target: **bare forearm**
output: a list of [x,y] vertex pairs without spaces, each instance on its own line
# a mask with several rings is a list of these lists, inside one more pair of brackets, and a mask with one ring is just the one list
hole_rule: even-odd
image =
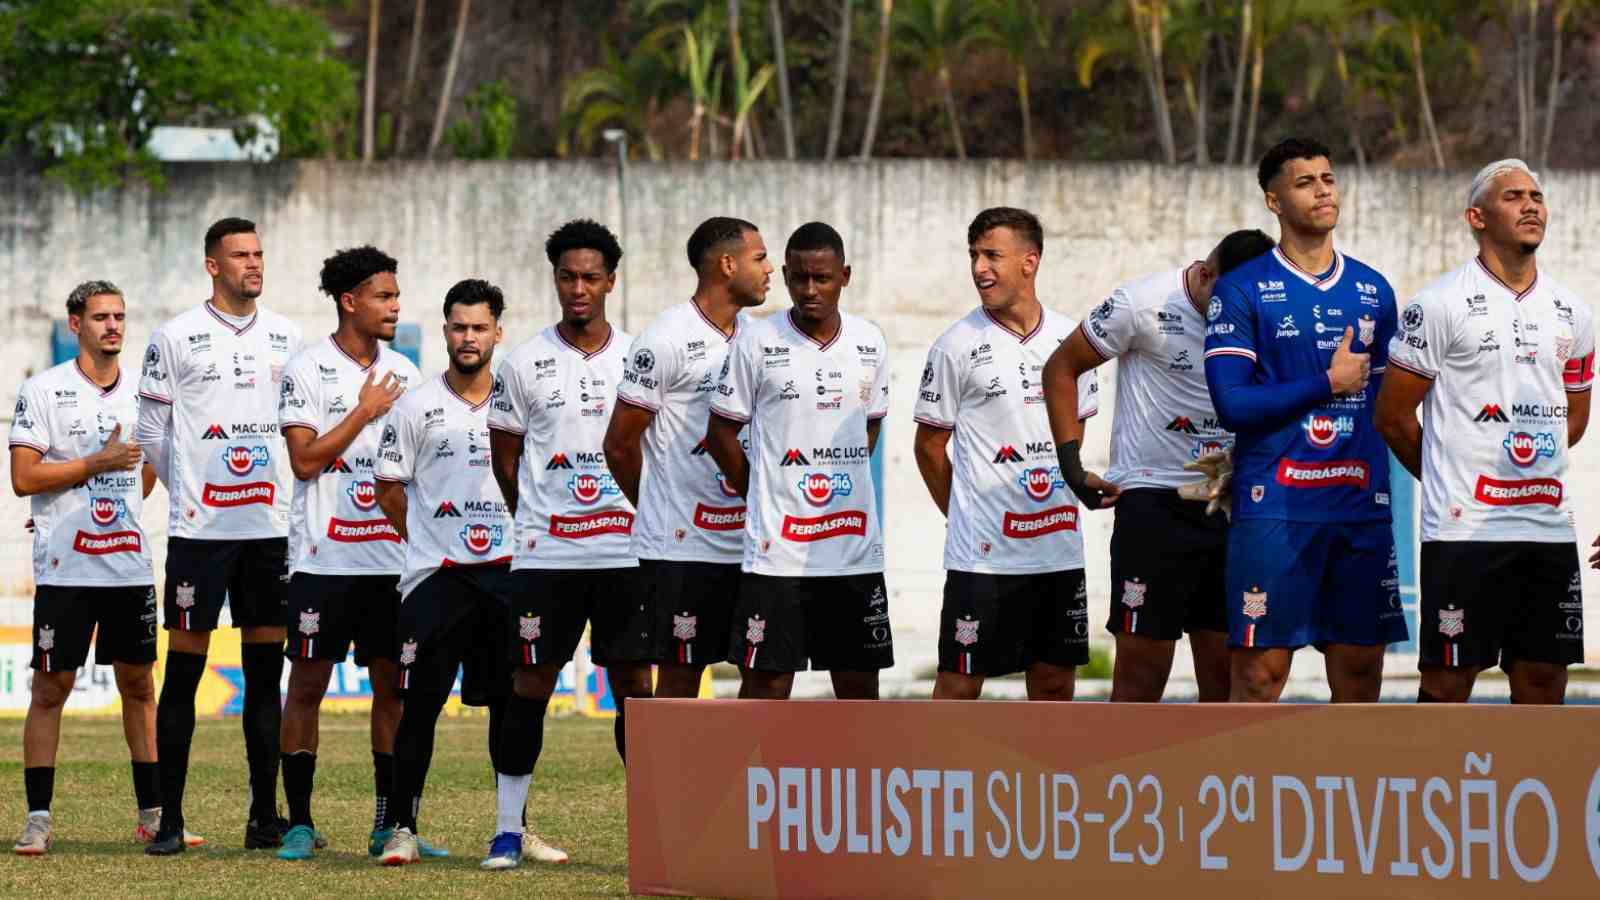
[[403,540],[410,540],[407,529],[408,501],[403,485],[390,482],[379,482],[378,505]]
[[739,424],[713,416],[706,437],[707,450],[722,472],[728,486],[742,496],[746,495],[748,488],[749,465],[737,438]]
[[1399,421],[1380,425],[1380,429],[1386,442],[1395,456],[1409,473],[1420,481],[1422,477],[1421,450],[1423,433],[1420,423],[1413,417]]
[[639,491],[642,472],[642,453],[637,443],[631,446],[607,443],[604,448],[608,468],[619,488],[630,503],[637,507],[639,502]]
[[947,516],[952,482],[953,472],[949,458],[942,450],[937,453],[926,452],[919,446],[916,455],[916,459],[920,473],[932,499],[942,514]]
[[1043,372],[1044,389],[1043,393],[1053,438],[1058,445],[1074,440],[1082,440],[1085,430],[1078,411],[1078,375],[1066,363],[1058,363],[1057,357],[1052,357]]
[[372,419],[357,406],[332,429],[299,446],[290,446],[291,466],[297,478],[307,480],[317,477],[324,469],[346,451]]
[[35,462],[21,466],[13,466],[12,477],[14,490],[19,497],[64,490],[89,479],[104,470],[95,465],[91,456],[59,462]]

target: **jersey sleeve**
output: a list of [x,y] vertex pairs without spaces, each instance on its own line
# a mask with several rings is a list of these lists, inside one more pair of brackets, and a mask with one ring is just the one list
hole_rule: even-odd
[[513,359],[497,373],[491,393],[491,399],[487,422],[489,429],[517,435],[526,434],[529,405],[518,359]]
[[21,446],[36,450],[42,455],[50,450],[49,408],[45,400],[45,392],[39,389],[35,381],[30,379],[21,387],[9,436],[9,446],[13,448]]
[[173,401],[177,359],[171,342],[163,329],[159,329],[153,334],[144,356],[138,393],[143,398],[170,405]]
[[1563,372],[1564,385],[1567,392],[1573,393],[1589,391],[1594,383],[1596,348],[1592,310],[1586,303],[1578,302],[1573,305],[1579,311],[1574,329],[1574,343],[1572,354],[1566,362]]
[[877,343],[879,350],[877,357],[878,361],[869,395],[866,399],[866,417],[870,420],[882,419],[888,415],[890,404],[889,390],[890,368],[888,362],[887,343],[879,329]]
[[918,400],[913,412],[913,417],[917,423],[944,430],[951,430],[955,428],[960,399],[961,372],[956,358],[935,344],[929,351],[921,379]]
[[1131,298],[1123,288],[1118,288],[1104,301],[1092,311],[1084,324],[1084,334],[1091,347],[1105,360],[1113,359],[1134,348],[1137,335],[1137,316]]
[[[1392,337],[1389,341],[1384,361],[1408,372],[1430,380],[1437,378],[1442,362],[1448,353],[1451,336],[1448,311],[1425,292],[1409,302],[1398,318],[1398,328],[1391,324]],[[1375,341],[1372,365],[1374,373],[1380,369],[1376,351],[1381,344]]]
[[292,426],[308,428],[315,434],[320,433],[320,417],[322,406],[320,374],[307,375],[314,367],[308,364],[304,356],[296,356],[281,375],[278,410],[280,429],[286,429]]
[[1224,280],[1217,283],[1207,309],[1207,325],[1205,339],[1205,359],[1227,356],[1246,359],[1253,363],[1257,360],[1255,308],[1251,297],[1231,282]]
[[394,408],[384,421],[377,464],[374,475],[377,480],[407,484],[411,481],[415,471],[418,442],[418,417],[410,414],[409,404],[406,409]]
[[734,347],[725,359],[716,394],[711,405],[712,414],[747,424],[753,417],[757,391],[759,386],[758,355],[752,350],[759,342],[749,331],[737,338]]
[[676,374],[678,361],[671,345],[651,329],[636,339],[624,364],[623,378],[618,390],[618,401],[658,413],[665,403],[666,391]]

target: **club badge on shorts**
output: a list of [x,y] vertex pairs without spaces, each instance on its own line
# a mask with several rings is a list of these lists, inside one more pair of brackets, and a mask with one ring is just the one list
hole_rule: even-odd
[[317,634],[320,629],[320,611],[316,612],[299,612],[299,624],[298,628],[301,633],[309,636]]
[[697,616],[691,615],[683,615],[673,614],[673,635],[676,640],[687,641],[693,640],[697,632]]
[[40,650],[46,652],[50,651],[54,645],[54,631],[53,627],[40,627],[38,631],[38,636],[37,645]]
[[1464,632],[1464,609],[1441,609],[1439,613],[1439,632],[1448,638],[1456,638]]
[[968,647],[977,642],[980,621],[973,619],[959,619],[954,622],[954,639],[958,644]]
[[408,666],[416,662],[418,645],[415,640],[408,640],[402,644],[398,662],[403,666]]
[[192,608],[195,604],[195,588],[192,584],[182,583],[175,588],[175,601],[177,606],[183,609],[187,609]]
[[1254,586],[1251,590],[1243,592],[1242,614],[1251,619],[1257,619],[1263,617],[1267,614],[1267,604],[1268,596],[1266,592],[1260,590],[1258,586]]
[[1144,604],[1147,587],[1145,583],[1135,580],[1126,580],[1123,587],[1122,604],[1130,608],[1137,609]]
[[530,642],[537,639],[541,634],[541,617],[535,616],[521,616],[519,620],[519,634],[522,640]]
[[754,616],[747,619],[747,631],[745,636],[746,642],[753,644],[759,644],[764,642],[766,622],[761,616]]

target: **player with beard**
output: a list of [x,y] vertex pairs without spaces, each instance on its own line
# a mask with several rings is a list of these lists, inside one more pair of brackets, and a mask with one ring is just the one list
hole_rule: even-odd
[[[748,498],[742,571],[729,658],[741,668],[741,699],[787,699],[797,670],[829,670],[836,698],[877,699],[880,670],[893,665],[892,637],[883,572],[883,546],[869,459],[888,408],[888,344],[876,324],[839,310],[840,296],[851,280],[841,236],[828,224],[813,222],[799,227],[789,239],[782,273],[793,304],[791,311],[751,323],[733,344],[711,408],[705,444],[734,491]],[[749,424],[747,458],[738,434]]]
[[[1111,601],[1107,624],[1116,644],[1111,700],[1160,703],[1169,677],[1177,642],[1188,632],[1200,702],[1227,701],[1230,677],[1224,585],[1227,533],[1226,513],[1204,500],[1184,499],[1188,491],[1206,481],[1193,471],[1197,461],[1229,450],[1234,437],[1221,428],[1206,387],[1203,364],[1206,309],[1216,278],[1273,248],[1273,241],[1257,229],[1228,234],[1203,261],[1142,278],[1117,288],[1053,353],[1045,369],[1045,398],[1065,485],[1091,510],[1115,502],[1115,522],[1111,542]],[[1084,434],[1078,406],[1078,378],[1113,358],[1118,360],[1115,416],[1111,428],[1111,464],[1105,479],[1083,469],[1078,450]]]
[[697,227],[687,242],[688,259],[698,278],[691,300],[666,310],[637,338],[631,348],[604,444],[608,466],[623,494],[639,508],[633,532],[633,553],[639,557],[641,598],[653,609],[658,697],[697,697],[705,666],[725,655],[730,637],[733,602],[738,590],[745,508],[706,451],[703,437],[716,382],[733,343],[749,320],[740,312],[764,303],[772,268],[762,236],[753,224],[736,218],[712,217]]
[[446,371],[410,390],[394,404],[383,426],[375,474],[378,505],[408,545],[398,586],[403,598],[396,630],[403,709],[394,740],[394,775],[384,826],[391,832],[378,861],[390,866],[420,861],[423,855],[417,834],[417,817],[433,749],[436,723],[461,669],[463,703],[493,706],[501,702],[510,677],[507,628],[514,596],[509,572],[511,519],[492,476],[487,416],[495,379],[490,364],[501,337],[500,319],[506,305],[499,287],[471,278],[457,283],[445,295],[443,335],[450,362]]
[[341,250],[323,262],[320,289],[336,302],[337,329],[324,340],[313,342],[287,364],[280,391],[279,416],[295,480],[291,530],[287,658],[291,666],[281,732],[282,772],[291,826],[277,855],[286,860],[310,859],[317,840],[310,808],[319,740],[319,711],[335,664],[344,660],[354,644],[356,664],[368,667],[372,695],[370,723],[376,802],[369,852],[376,856],[389,836],[382,832],[392,773],[394,733],[401,711],[394,658],[398,648],[394,630],[400,601],[397,585],[405,553],[398,533],[378,508],[373,476],[384,417],[396,399],[422,380],[414,364],[384,343],[393,340],[401,309],[396,260],[371,246]]
[[1419,702],[1466,702],[1481,671],[1497,664],[1506,672],[1513,703],[1564,703],[1568,666],[1585,658],[1580,567],[1573,523],[1574,505],[1566,492],[1571,449],[1583,435],[1590,415],[1595,343],[1592,307],[1538,266],[1536,255],[1546,233],[1548,211],[1540,179],[1519,159],[1491,162],[1473,179],[1464,216],[1479,246],[1476,258],[1428,285],[1404,309],[1389,351],[1393,366],[1378,398],[1377,423],[1398,459],[1422,482]]
[[1388,452],[1372,421],[1373,400],[1384,369],[1396,320],[1393,291],[1380,273],[1334,249],[1333,233],[1339,217],[1339,189],[1325,146],[1315,141],[1289,138],[1267,151],[1257,170],[1266,205],[1280,220],[1279,246],[1219,278],[1208,306],[1205,364],[1207,389],[1223,427],[1235,433],[1232,520],[1227,547],[1226,588],[1231,656],[1230,700],[1275,703],[1286,684],[1293,652],[1308,643],[1323,652],[1333,702],[1377,702],[1386,644],[1405,640],[1390,510]]
[[150,550],[140,522],[141,505],[156,477],[136,445],[122,438],[132,432],[137,415],[137,382],[122,379],[121,363],[127,307],[121,291],[108,281],[88,281],[73,289],[66,301],[69,328],[78,337],[78,356],[28,379],[20,388],[9,439],[12,484],[17,497],[30,497],[35,590],[31,695],[23,730],[23,775],[28,818],[13,851],[20,855],[44,855],[53,842],[51,807],[62,713],[93,639],[97,664],[113,666],[132,767],[138,814],[135,837],[145,842],[153,837],[161,815],[156,757],[153,667],[156,656],[156,611]]
[[[545,714],[562,668],[572,659],[587,624],[591,624],[591,659],[605,669],[618,712],[614,732],[618,756],[624,756],[627,701],[651,696],[651,610],[639,601],[638,562],[630,550],[635,508],[616,485],[601,449],[631,337],[608,323],[605,306],[622,252],[612,232],[594,221],[581,219],[562,224],[545,242],[562,318],[513,350],[498,375],[489,419],[495,475],[515,522],[512,575],[518,597],[512,618],[517,635],[513,681],[497,739],[498,826],[483,868],[513,869],[527,853],[521,821],[534,767],[542,750]],[[546,862],[566,862],[566,853],[549,847]]]
[[214,223],[204,236],[205,265],[213,284],[212,298],[158,327],[146,352],[140,386],[140,411],[135,437],[169,491],[169,536],[162,618],[170,637],[156,721],[164,811],[160,832],[145,851],[154,856],[184,851],[182,806],[195,718],[195,698],[205,670],[210,639],[225,600],[241,639],[245,750],[249,773],[249,811],[244,840],[247,850],[280,846],[287,827],[276,806],[287,581],[287,543],[292,475],[278,424],[277,405],[282,370],[301,343],[300,327],[257,302],[262,292],[264,256],[252,221],[230,217]]

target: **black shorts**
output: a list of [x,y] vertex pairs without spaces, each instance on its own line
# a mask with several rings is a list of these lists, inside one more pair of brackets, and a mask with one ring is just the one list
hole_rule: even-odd
[[703,665],[723,659],[730,644],[730,632],[742,574],[739,563],[645,560],[641,559],[639,571],[639,590],[654,614],[654,660],[661,663],[687,665]]
[[1584,654],[1580,557],[1576,543],[1457,541],[1430,541],[1421,543],[1421,602],[1419,666],[1455,668],[1488,668],[1499,664],[1503,670],[1520,660],[1561,665],[1582,663]]
[[175,538],[169,538],[163,601],[163,616],[166,629],[197,632],[215,630],[225,600],[229,604],[234,628],[281,627],[285,624],[288,581],[286,537],[235,541]]
[[1134,488],[1123,493],[1117,503],[1111,545],[1111,597],[1106,629],[1113,634],[1127,633],[1158,640],[1178,640],[1185,632],[1204,631],[1228,632],[1225,580],[1228,521],[1222,513],[1206,515],[1204,503],[1182,499],[1174,489]]
[[148,585],[118,587],[41,585],[36,588],[34,607],[32,669],[44,672],[74,671],[86,662],[92,637],[97,664],[147,664],[156,661],[156,608],[154,587]]
[[876,671],[893,666],[893,641],[889,618],[886,586],[882,573],[840,576],[794,577],[743,573],[734,615],[728,660],[744,668],[772,672],[792,672],[812,669],[834,671]]
[[647,603],[641,601],[637,567],[565,570],[527,569],[513,571],[516,598],[511,611],[515,646],[513,659],[518,666],[561,665],[572,659],[587,623],[591,623],[591,660],[602,668],[618,663],[637,662],[650,663],[653,659],[652,614]]
[[285,655],[291,659],[312,659],[343,662],[354,643],[356,665],[367,666],[373,658],[394,660],[398,651],[396,632],[400,603],[397,575],[327,575],[301,572],[293,575],[290,582]]
[[510,694],[512,643],[508,624],[512,614],[515,584],[507,563],[484,565],[442,567],[420,582],[401,603],[396,632],[399,638],[399,687],[402,695],[426,696],[444,702],[461,672],[461,700],[468,706],[488,706]]
[[982,676],[998,676],[1026,670],[1036,662],[1071,668],[1089,662],[1087,597],[1084,569],[1043,573],[1011,575],[947,571],[939,629],[939,671]]

